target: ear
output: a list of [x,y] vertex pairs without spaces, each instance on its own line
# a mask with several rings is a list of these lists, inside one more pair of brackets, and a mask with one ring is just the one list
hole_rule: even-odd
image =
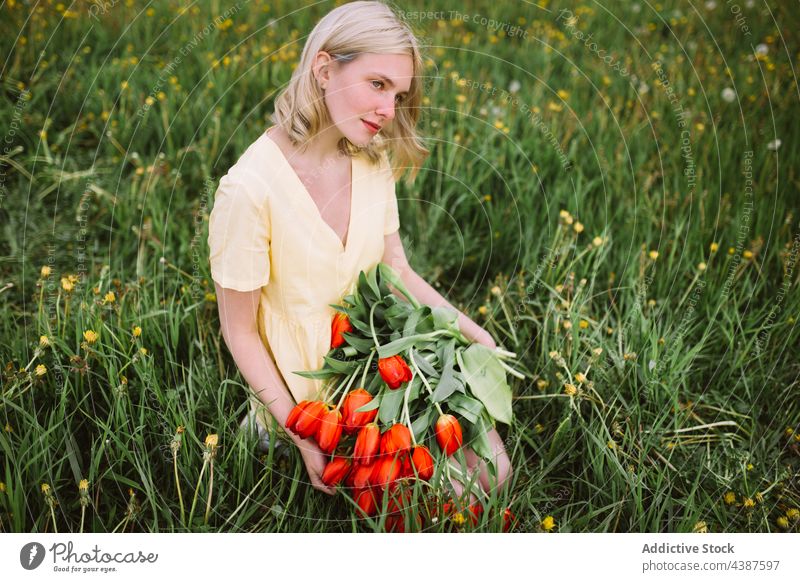
[[330,71],[333,60],[330,54],[324,51],[319,51],[312,62],[312,73],[321,87],[324,89],[327,85],[330,79]]

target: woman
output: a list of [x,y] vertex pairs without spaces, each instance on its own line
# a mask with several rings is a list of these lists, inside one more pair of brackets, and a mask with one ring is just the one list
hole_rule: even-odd
[[[333,305],[355,289],[358,273],[382,261],[398,272],[409,291],[425,305],[454,307],[409,267],[399,235],[399,218],[394,190],[395,180],[407,172],[410,184],[428,153],[416,133],[422,95],[421,79],[422,63],[418,43],[410,29],[382,2],[356,1],[331,10],[312,30],[289,84],[276,100],[272,126],[254,142],[221,180],[209,222],[210,269],[216,286],[222,333],[236,363],[255,395],[254,408],[261,427],[271,426],[271,416],[281,428],[297,401],[316,398],[322,383],[298,376],[293,371],[319,369],[329,348]],[[485,491],[506,481],[512,473],[508,457],[496,429],[489,436],[497,458],[498,483],[491,483],[486,465],[470,448],[464,448],[470,471],[480,470],[479,480]],[[327,493],[334,493],[320,478],[328,459],[315,443],[280,430],[282,436],[298,445],[313,487]],[[496,345],[488,333],[460,311],[457,322],[466,337],[494,349]],[[463,488],[454,483],[459,496]]]

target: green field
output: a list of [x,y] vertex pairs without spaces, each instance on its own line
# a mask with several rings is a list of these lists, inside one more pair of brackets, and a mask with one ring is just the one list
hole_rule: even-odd
[[[397,184],[402,236],[411,265],[449,300],[490,331],[500,346],[516,353],[527,380],[513,379],[515,423],[499,427],[515,469],[510,492],[491,503],[513,509],[524,532],[798,532],[800,528],[800,292],[800,198],[797,64],[800,52],[796,6],[774,0],[646,3],[474,2],[405,2],[398,5],[425,45],[426,100],[420,128],[432,152],[414,185]],[[0,6],[2,69],[0,187],[0,532],[381,531],[383,521],[357,519],[347,498],[325,496],[310,487],[299,453],[262,455],[237,426],[248,407],[247,389],[222,339],[208,262],[207,225],[218,180],[268,125],[274,98],[289,79],[309,30],[335,3],[306,7],[285,1],[199,2],[184,10],[179,2],[16,2]],[[502,524],[486,514],[477,527],[453,518],[424,526],[426,531],[500,531]],[[205,438],[218,434],[213,460]]]

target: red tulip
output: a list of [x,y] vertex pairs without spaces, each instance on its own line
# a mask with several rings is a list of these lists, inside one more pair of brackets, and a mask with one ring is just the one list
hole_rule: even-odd
[[327,464],[321,477],[322,482],[329,487],[339,485],[348,475],[352,465],[351,459],[343,457],[335,457],[332,461]]
[[379,451],[379,445],[381,437],[380,430],[376,423],[372,422],[363,427],[359,432],[356,441],[353,456],[356,461],[363,464],[368,464],[372,462]]
[[387,358],[380,358],[378,364],[378,368],[381,376],[391,390],[399,388],[402,383],[412,380],[412,372],[404,360],[401,355],[395,355]]
[[342,334],[346,332],[351,332],[353,329],[350,323],[349,318],[346,314],[337,311],[332,320],[331,335],[331,348],[337,348],[345,342],[345,339]]
[[516,516],[511,512],[510,508],[506,508],[503,515],[503,531],[508,532],[515,527],[516,523]]
[[463,440],[461,427],[457,419],[452,415],[448,414],[444,414],[440,416],[435,425],[435,436],[440,447],[446,456],[450,456],[461,447]]
[[375,467],[375,463],[371,463],[369,464],[358,464],[354,465],[353,469],[349,475],[346,482],[348,485],[358,490],[369,486],[371,481],[371,476]]
[[423,445],[418,445],[413,447],[409,456],[409,467],[411,471],[408,475],[414,475],[414,467],[419,478],[426,481],[430,480],[434,471],[434,461],[427,447]]
[[286,423],[286,428],[295,433],[295,425],[303,409],[312,402],[309,400],[303,400],[294,407],[290,412],[287,418]]
[[344,430],[347,434],[351,434],[361,427],[374,420],[378,413],[378,408],[364,412],[356,412],[356,410],[372,401],[373,396],[363,388],[359,388],[348,393],[341,406]]
[[468,508],[470,514],[469,516],[471,521],[474,526],[477,526],[480,520],[480,517],[483,513],[484,509],[482,504],[478,500],[472,504]]
[[316,434],[320,424],[323,415],[328,412],[328,406],[325,402],[319,401],[312,401],[301,411],[295,425],[294,432],[304,439]]
[[354,496],[355,500],[363,514],[370,517],[374,515],[377,511],[377,502],[375,494],[371,487],[367,487],[356,492]]
[[316,439],[321,450],[328,454],[332,453],[336,447],[340,439],[342,431],[341,414],[338,409],[332,409],[321,416],[321,420],[316,435]]
[[380,445],[380,451],[381,455],[389,455],[393,456],[397,453],[404,452],[410,449],[411,443],[411,437],[409,429],[404,424],[395,424],[382,434]]
[[384,455],[379,458],[374,464],[374,470],[370,478],[370,482],[375,486],[383,488],[396,480],[399,476],[402,463],[402,460],[394,456]]

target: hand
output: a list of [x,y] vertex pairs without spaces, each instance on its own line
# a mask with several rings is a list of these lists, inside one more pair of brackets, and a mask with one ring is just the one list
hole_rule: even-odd
[[481,328],[473,340],[475,342],[485,346],[494,351],[497,347],[495,342],[491,336],[488,332]]
[[328,462],[328,458],[315,443],[307,440],[298,443],[298,445],[309,476],[312,487],[322,492],[332,495],[336,493],[335,488],[329,487],[322,482],[321,477]]

